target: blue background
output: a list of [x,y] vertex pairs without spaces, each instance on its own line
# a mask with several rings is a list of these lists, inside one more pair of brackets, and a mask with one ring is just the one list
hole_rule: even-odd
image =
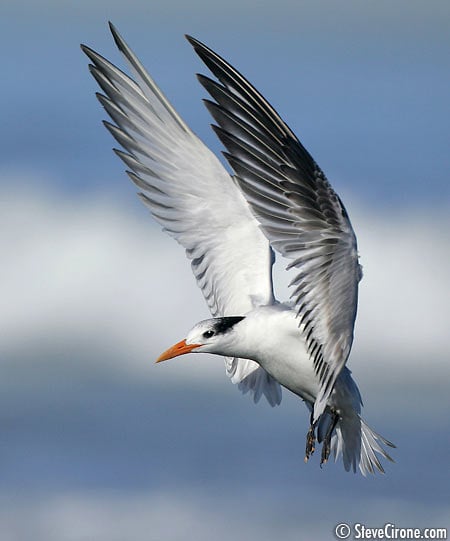
[[[350,1],[209,2],[71,1],[3,1],[0,22],[2,77],[0,89],[0,247],[3,255],[0,278],[0,531],[4,541],[240,539],[333,539],[333,527],[341,521],[379,527],[390,521],[400,527],[448,526],[449,374],[449,169],[450,7],[446,1]],[[105,116],[94,96],[96,89],[79,46],[82,41],[123,67],[105,23],[113,21],[191,128],[215,151],[221,151],[201,101],[204,93],[193,74],[206,71],[182,36],[189,32],[231,61],[268,98],[317,160],[346,204],[358,237],[364,271],[355,343],[349,363],[363,394],[367,422],[398,446],[384,476],[368,478],[346,473],[339,462],[319,469],[317,456],[305,466],[303,456],[308,414],[298,399],[285,393],[281,407],[255,406],[227,381],[220,358],[193,355],[154,367],[151,360],[208,314],[180,248],[161,233],[135,196],[121,164],[111,152],[112,139],[99,123]],[[287,295],[282,270],[276,269],[280,297]]]

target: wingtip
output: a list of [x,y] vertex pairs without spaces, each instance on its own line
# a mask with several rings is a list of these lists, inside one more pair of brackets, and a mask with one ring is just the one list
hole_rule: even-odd
[[94,61],[94,58],[96,55],[95,51],[88,46],[84,44],[80,44],[80,47],[83,53],[92,61]]
[[114,24],[110,21],[108,21],[108,24],[111,34],[114,36],[118,35],[118,31]]
[[185,34],[185,37],[200,57],[201,55],[202,57],[201,53],[205,53],[207,52],[215,54],[210,48],[203,43],[197,39],[193,37],[188,34]]
[[[124,41],[123,40],[114,24],[110,21],[108,21],[108,24],[112,35],[118,47],[120,48],[120,43]],[[80,47],[83,52],[88,56],[93,53],[96,54],[90,47],[84,44],[80,44]]]
[[194,47],[201,42],[199,42],[199,41],[190,35],[188,34],[186,34],[184,35],[187,41]]
[[88,46],[81,44],[80,47],[83,53],[87,56],[91,63],[87,65],[89,70],[93,75],[94,77],[97,70],[98,66],[105,62],[107,62],[105,58],[101,55],[92,49]]
[[126,48],[125,43],[119,32],[115,26],[111,21],[108,21],[109,28],[112,35],[115,43],[118,48],[122,53]]

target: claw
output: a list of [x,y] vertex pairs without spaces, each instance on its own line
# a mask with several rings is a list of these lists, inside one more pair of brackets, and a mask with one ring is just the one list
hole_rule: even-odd
[[334,411],[332,411],[332,420],[329,426],[326,434],[323,441],[322,448],[321,460],[320,465],[322,468],[322,465],[327,463],[330,454],[331,448],[331,438],[334,430],[339,420],[339,415]]
[[330,453],[330,440],[328,439],[326,440],[325,440],[322,446],[322,450],[321,459],[320,465],[323,466],[322,465],[327,463]]
[[315,440],[316,442],[315,433],[315,426],[311,425],[309,429],[306,437],[305,462],[305,463],[309,461],[310,456],[314,453],[315,449]]

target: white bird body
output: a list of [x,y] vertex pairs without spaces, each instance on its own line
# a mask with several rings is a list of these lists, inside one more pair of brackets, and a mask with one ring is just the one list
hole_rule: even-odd
[[[313,405],[321,385],[313,369],[310,357],[305,347],[305,343],[299,330],[298,319],[295,312],[290,306],[283,304],[276,304],[267,306],[261,306],[247,313],[242,321],[235,325],[233,332],[229,339],[223,344],[214,344],[214,353],[229,357],[235,357],[254,360],[261,366],[277,381],[283,386]],[[195,332],[192,337],[189,333],[186,339],[186,344],[195,343],[198,338]]]
[[[301,397],[311,411],[311,427],[307,437],[306,459],[313,453],[315,439],[322,443],[322,463],[332,451],[336,459],[342,454],[345,468],[367,472],[384,471],[375,453],[392,460],[381,445],[393,445],[371,430],[360,417],[361,396],[345,364],[351,349],[357,305],[358,283],[362,276],[354,232],[343,204],[314,160],[268,102],[231,66],[215,53],[193,38],[187,38],[219,82],[200,76],[199,80],[215,101],[205,102],[218,125],[212,126],[228,151],[224,154],[235,173],[232,177],[212,152],[196,137],[167,100],[131,50],[111,24],[112,35],[131,68],[134,80],[91,49],[81,46],[92,62],[90,70],[105,94],[96,95],[114,123],[104,123],[124,150],[115,151],[129,168],[128,173],[153,216],[185,249],[195,277],[213,317],[194,326],[186,338],[162,354],[158,361],[191,352],[208,352],[225,356],[227,374],[242,391],[252,393],[256,403],[263,394],[273,407],[281,402],[281,385]],[[272,268],[276,251],[290,261],[288,268],[297,271],[291,283],[291,303],[280,303],[273,297]]]
[[[309,402],[314,403],[319,391],[320,383],[313,369],[310,357],[305,348],[305,343],[299,330],[298,319],[294,311],[282,304],[265,307],[261,307],[249,313],[239,326],[247,324],[248,329],[244,329],[247,336],[252,337],[248,341],[247,352],[241,352],[238,346],[238,351],[235,355],[255,360],[275,379],[283,386]],[[284,362],[279,362],[281,357]]]
[[[283,386],[313,406],[319,392],[320,382],[313,368],[310,357],[298,328],[298,319],[294,310],[287,304],[278,303],[273,305],[259,307],[246,314],[220,342],[201,346],[200,352],[250,359],[256,362]],[[327,405],[329,409],[333,409],[343,416],[360,411],[360,395],[347,367],[344,368],[337,379]],[[196,325],[185,339],[186,344],[199,344],[202,340],[201,335],[211,320],[207,320]],[[192,352],[197,352],[195,347]]]

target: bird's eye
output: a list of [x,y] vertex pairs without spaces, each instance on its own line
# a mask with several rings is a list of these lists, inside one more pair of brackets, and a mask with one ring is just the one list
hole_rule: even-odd
[[203,337],[207,339],[212,338],[210,337],[214,336],[214,331],[210,330],[208,330],[203,333]]

